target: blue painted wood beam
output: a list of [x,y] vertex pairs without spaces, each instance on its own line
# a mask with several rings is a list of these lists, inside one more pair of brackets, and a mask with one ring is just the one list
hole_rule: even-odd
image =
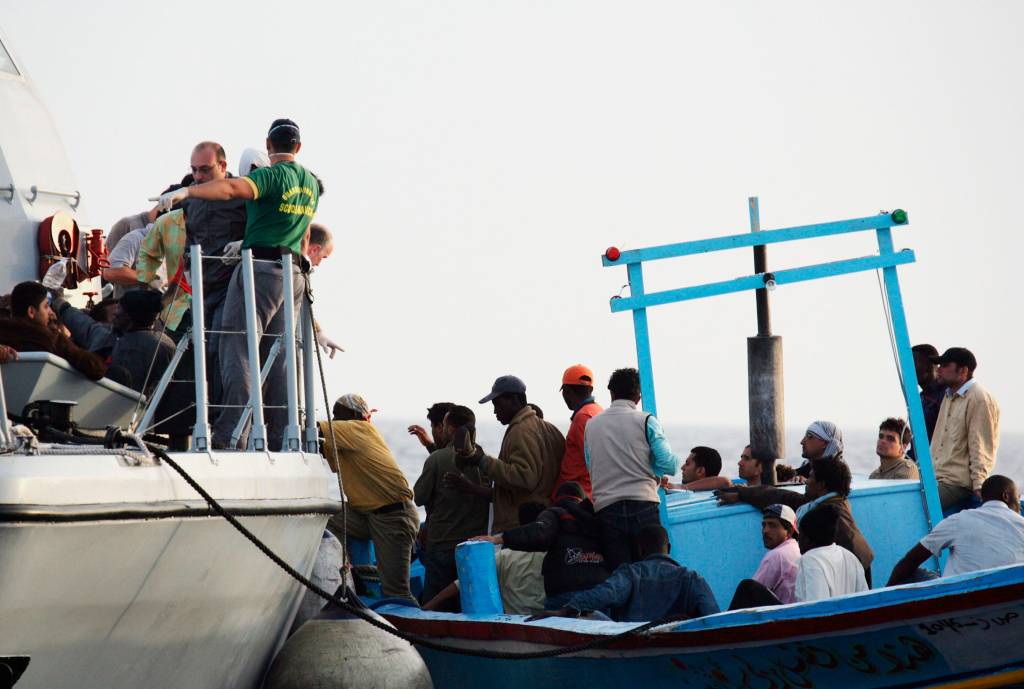
[[894,227],[901,227],[909,223],[908,219],[902,223],[895,222],[890,214],[880,214],[875,216],[818,224],[732,235],[639,249],[622,251],[618,259],[613,261],[606,256],[602,257],[603,267],[618,266],[645,261],[664,259],[718,251],[835,235]]
[[[695,299],[763,288],[765,284],[763,274],[758,274],[724,281],[622,298],[613,298],[610,304],[612,312],[621,312]],[[777,271],[773,273],[777,285],[787,284],[913,263],[916,259],[912,250],[905,249],[900,252],[845,260]]]

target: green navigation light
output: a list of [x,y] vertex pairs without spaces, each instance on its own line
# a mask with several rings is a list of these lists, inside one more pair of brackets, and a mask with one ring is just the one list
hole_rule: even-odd
[[893,222],[897,224],[906,224],[908,219],[906,211],[902,209],[895,209],[890,215]]

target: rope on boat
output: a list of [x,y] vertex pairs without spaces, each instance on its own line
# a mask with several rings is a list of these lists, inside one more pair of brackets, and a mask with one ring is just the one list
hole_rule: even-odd
[[378,619],[358,604],[343,599],[322,589],[293,568],[243,525],[201,486],[176,462],[161,448],[150,445],[149,450],[176,471],[208,504],[215,513],[226,520],[259,550],[276,564],[292,578],[317,595],[380,630],[418,646],[436,651],[468,656],[506,660],[526,660],[550,658],[573,654],[608,646],[620,640],[643,633],[670,620],[657,620],[645,623],[615,635],[593,639],[576,645],[539,651],[519,653],[458,647],[443,644],[428,638],[399,630]]

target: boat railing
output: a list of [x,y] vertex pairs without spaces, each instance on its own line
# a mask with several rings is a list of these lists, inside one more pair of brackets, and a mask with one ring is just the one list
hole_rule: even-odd
[[[211,448],[209,416],[210,408],[240,407],[243,411],[232,433],[232,448],[252,420],[247,449],[259,451],[267,450],[267,433],[264,412],[274,405],[264,405],[262,385],[278,357],[284,355],[287,392],[285,405],[286,417],[281,450],[316,452],[318,447],[315,419],[315,356],[311,304],[303,297],[299,315],[294,309],[293,257],[289,252],[281,256],[284,333],[263,333],[258,328],[254,284],[254,260],[251,249],[242,249],[240,261],[246,324],[242,331],[208,331],[205,327],[205,313],[203,299],[203,260],[222,261],[222,257],[203,257],[199,244],[190,247],[190,281],[192,292],[192,324],[188,334],[179,341],[174,357],[156,386],[143,416],[134,427],[137,432],[146,432],[159,422],[156,416],[159,405],[174,377],[178,364],[191,347],[194,365],[195,422],[192,433],[191,452],[205,452]],[[211,405],[208,398],[206,364],[206,338],[208,334],[246,337],[250,382],[249,401],[244,405]],[[296,324],[301,328],[304,426],[300,428]],[[260,365],[260,341],[262,337],[276,338],[264,364]]]
[[[611,298],[611,312],[632,311],[642,399],[645,411],[657,415],[657,410],[647,312],[649,307],[751,290],[773,289],[781,285],[816,280],[867,271],[881,271],[883,284],[882,298],[902,390],[914,439],[928,438],[918,391],[907,321],[896,267],[915,262],[914,252],[909,249],[895,250],[891,231],[908,225],[908,214],[902,209],[865,217],[771,230],[761,230],[757,198],[750,198],[751,232],[629,250],[610,247],[602,257],[603,267],[626,266],[630,296]],[[656,292],[647,292],[644,284],[643,263],[651,261],[839,235],[873,230],[876,234],[878,254],[774,271],[759,271],[747,276]],[[931,527],[937,524],[942,516],[928,442],[921,442],[917,447],[917,459],[922,477],[921,485],[926,519]]]

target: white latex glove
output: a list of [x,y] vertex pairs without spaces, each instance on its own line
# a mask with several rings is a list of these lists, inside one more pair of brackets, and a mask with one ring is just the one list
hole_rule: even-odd
[[157,197],[151,197],[149,200],[157,203],[157,210],[166,212],[172,210],[173,206],[189,197],[189,187],[184,187],[165,193]]
[[154,290],[161,291],[164,286],[162,278],[157,276],[149,283],[149,287]]
[[226,264],[230,264],[238,262],[240,259],[242,240],[238,240],[226,244],[221,255],[221,261]]
[[316,332],[316,341],[325,354],[329,354],[329,358],[333,359],[335,355],[338,351],[344,352],[345,350],[339,345],[331,340],[323,331]]

